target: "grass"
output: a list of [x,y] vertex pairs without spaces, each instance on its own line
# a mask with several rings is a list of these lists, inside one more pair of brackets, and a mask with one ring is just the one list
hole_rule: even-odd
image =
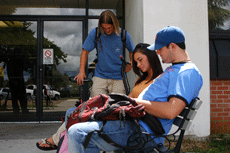
[[184,139],[182,144],[181,151],[184,152],[191,152],[208,153],[230,153],[230,139],[229,135],[225,134],[220,134],[222,135],[211,135],[208,140],[200,141],[188,139]]

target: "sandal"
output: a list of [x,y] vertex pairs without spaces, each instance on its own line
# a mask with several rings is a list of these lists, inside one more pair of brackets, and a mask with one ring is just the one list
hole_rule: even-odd
[[51,146],[49,147],[44,147],[40,146],[40,145],[37,141],[36,146],[41,150],[56,150],[57,148],[57,146],[52,144],[48,141],[47,140],[46,138],[41,140],[44,141],[40,144],[47,144]]

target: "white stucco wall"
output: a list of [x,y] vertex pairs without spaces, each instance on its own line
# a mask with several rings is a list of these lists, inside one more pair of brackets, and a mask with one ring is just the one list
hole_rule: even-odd
[[[130,34],[133,41],[135,45],[140,42],[143,42],[144,37],[143,36],[144,27],[143,22],[143,4],[142,0],[128,0],[125,5],[126,7],[125,17],[126,21],[126,29]],[[137,77],[131,70],[128,74],[129,83],[131,88],[131,90],[133,86],[137,78]],[[127,51],[126,57],[129,57]],[[129,60],[128,58],[127,61]]]
[[[156,33],[161,29],[169,25],[180,27],[184,31],[186,39],[186,49],[193,63],[195,63],[202,74],[204,83],[199,96],[203,103],[191,127],[186,134],[189,135],[195,135],[199,137],[205,137],[210,135],[210,89],[209,58],[208,19],[207,0],[151,0],[126,0],[126,28],[130,33],[134,43],[136,44],[139,42],[154,43]],[[128,76],[132,86],[135,78],[130,72]],[[169,65],[163,64],[164,68]]]

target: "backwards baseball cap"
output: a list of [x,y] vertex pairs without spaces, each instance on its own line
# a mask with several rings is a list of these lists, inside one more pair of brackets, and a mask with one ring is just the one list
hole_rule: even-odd
[[185,42],[185,37],[183,31],[177,27],[171,26],[167,26],[169,27],[164,28],[157,33],[155,39],[155,44],[151,45],[152,46],[146,47],[150,50],[157,50],[163,48],[165,46],[169,45],[171,43],[180,43]]

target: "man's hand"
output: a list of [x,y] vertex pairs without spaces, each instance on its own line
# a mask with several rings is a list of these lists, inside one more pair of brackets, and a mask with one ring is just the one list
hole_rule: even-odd
[[73,79],[77,81],[77,83],[79,86],[84,84],[84,78],[86,78],[86,77],[85,73],[80,73]]
[[128,62],[127,63],[122,55],[120,55],[120,58],[123,63],[126,64],[125,72],[127,73],[128,72],[132,69],[132,63],[130,61]]
[[126,68],[125,71],[126,73],[130,71],[132,68],[131,62],[127,62]]
[[131,111],[131,116],[134,117],[140,116],[144,116],[145,114],[144,109],[146,108],[142,105],[138,105],[129,109],[131,110],[130,113]]

